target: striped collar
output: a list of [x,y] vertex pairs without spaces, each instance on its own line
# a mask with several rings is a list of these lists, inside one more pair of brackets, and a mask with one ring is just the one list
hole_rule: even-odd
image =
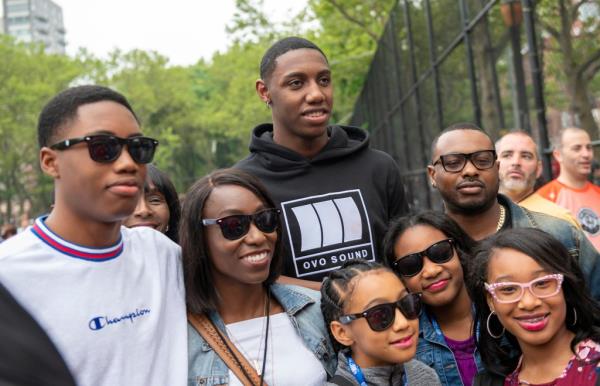
[[30,229],[34,234],[46,244],[59,252],[68,256],[85,260],[99,262],[110,260],[116,258],[122,253],[124,245],[122,235],[115,245],[104,248],[97,248],[87,247],[69,242],[63,239],[52,231],[44,224],[48,215],[37,218]]

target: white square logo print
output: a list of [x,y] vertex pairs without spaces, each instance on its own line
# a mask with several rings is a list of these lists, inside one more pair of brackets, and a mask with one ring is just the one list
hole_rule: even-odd
[[346,261],[359,258],[373,261],[375,255],[371,229],[367,211],[360,190],[351,190],[309,197],[281,203],[285,224],[289,239],[297,277],[301,277],[309,275],[328,271],[338,268]]

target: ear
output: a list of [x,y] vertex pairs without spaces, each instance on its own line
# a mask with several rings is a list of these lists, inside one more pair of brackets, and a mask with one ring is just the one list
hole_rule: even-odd
[[431,165],[428,165],[427,168],[427,172],[429,177],[430,183],[433,188],[437,188],[435,181],[435,173],[436,175],[435,167]]
[[266,84],[262,79],[258,79],[255,84],[256,91],[259,96],[263,102],[268,103],[270,103],[271,99],[270,94],[268,88]]
[[542,174],[543,170],[542,161],[538,161],[537,163],[536,172],[536,179],[540,177]]
[[494,307],[492,296],[488,293],[486,293],[486,301],[491,312],[495,312]]
[[47,147],[43,147],[40,151],[40,166],[43,172],[48,175],[55,179],[60,178],[60,174],[57,159],[57,152]]
[[345,346],[350,346],[354,343],[354,339],[350,330],[348,326],[343,324],[338,321],[332,321],[329,326],[332,334],[336,340],[341,344]]
[[562,162],[562,158],[561,154],[559,150],[555,148],[552,152],[552,154],[556,160],[560,163]]

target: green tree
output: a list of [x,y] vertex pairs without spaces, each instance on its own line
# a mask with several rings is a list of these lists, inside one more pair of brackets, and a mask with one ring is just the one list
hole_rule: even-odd
[[[52,183],[43,176],[38,165],[37,119],[42,107],[54,94],[67,87],[84,73],[80,62],[65,56],[45,54],[42,46],[17,43],[7,35],[0,35],[0,109],[0,204],[4,205],[9,216],[13,211],[13,205],[18,205],[23,212],[27,202],[32,204],[32,212],[36,214],[47,210],[51,201]],[[10,217],[4,220],[16,220]]]
[[554,80],[558,83],[558,87],[550,86],[550,102],[560,107],[564,107],[578,118],[581,126],[587,130],[592,138],[598,138],[598,127],[593,117],[592,112],[595,97],[594,93],[599,91],[598,86],[597,75],[600,70],[600,2],[596,0],[555,0],[539,2],[536,8],[537,19],[546,35],[545,58],[546,64],[545,68],[547,79]]

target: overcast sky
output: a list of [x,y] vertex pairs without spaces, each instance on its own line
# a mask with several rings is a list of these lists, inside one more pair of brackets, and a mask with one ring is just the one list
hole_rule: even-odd
[[[116,47],[126,51],[135,48],[158,51],[169,58],[172,64],[188,65],[194,63],[202,57],[208,59],[216,51],[224,51],[228,45],[228,38],[224,28],[232,19],[235,9],[234,0],[101,0],[53,0],[62,7],[66,32],[67,52],[72,55],[82,46],[98,56],[103,57]],[[265,0],[265,8],[274,20],[281,20],[306,4],[307,0]]]

